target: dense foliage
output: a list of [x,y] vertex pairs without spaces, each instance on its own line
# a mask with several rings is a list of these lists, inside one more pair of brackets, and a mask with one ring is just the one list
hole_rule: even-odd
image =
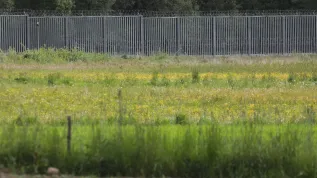
[[317,9],[317,0],[0,0],[0,8],[8,8],[44,10],[69,10],[73,9],[82,10],[95,10],[99,9],[106,10],[139,10],[162,11],[166,10],[173,11],[186,11],[199,10],[203,11],[218,10],[272,10],[276,9],[280,10],[297,9]]

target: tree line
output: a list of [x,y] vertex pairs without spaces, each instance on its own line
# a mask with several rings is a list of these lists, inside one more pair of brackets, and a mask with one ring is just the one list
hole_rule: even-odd
[[0,8],[7,9],[22,9],[45,10],[136,10],[159,11],[208,11],[217,10],[221,11],[226,10],[296,10],[300,9],[317,10],[317,0],[0,0]]

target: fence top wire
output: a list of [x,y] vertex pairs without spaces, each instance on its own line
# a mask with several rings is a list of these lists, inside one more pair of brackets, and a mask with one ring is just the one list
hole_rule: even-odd
[[128,11],[124,10],[107,10],[109,11],[101,10],[75,10],[69,11],[45,10],[41,10],[19,9],[10,10],[8,9],[0,9],[0,15],[20,15],[35,16],[33,17],[40,16],[130,16],[141,15],[145,17],[162,17],[185,16],[255,16],[278,15],[317,15],[317,10],[246,10],[240,11],[242,10],[218,11],[183,11],[179,12],[171,11],[156,11],[136,10],[132,10]]

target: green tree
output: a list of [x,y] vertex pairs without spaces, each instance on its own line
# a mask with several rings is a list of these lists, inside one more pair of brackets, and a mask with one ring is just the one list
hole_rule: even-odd
[[56,10],[62,11],[66,11],[69,12],[73,9],[75,5],[73,1],[74,0],[56,0],[55,3],[56,3],[55,7],[56,5]]
[[79,10],[101,10],[99,9],[106,10],[110,10],[112,6],[115,2],[115,0],[75,0],[75,8]]
[[281,0],[259,0],[259,1],[261,5],[261,9],[264,10],[275,10],[279,9],[279,4]]
[[116,0],[112,7],[113,10],[139,10],[143,8],[142,0]]
[[37,2],[39,3],[38,9],[39,7],[39,9],[48,10],[52,10],[56,9],[56,5],[55,1],[57,0],[41,0]]
[[14,1],[12,0],[0,0],[0,7],[4,9],[13,9],[15,4],[14,5]]
[[239,5],[239,9],[244,10],[255,10],[262,9],[262,4],[258,1],[260,0],[238,0],[237,3]]
[[200,10],[204,11],[217,10],[234,10],[238,8],[236,0],[199,0],[199,4]]
[[[139,1],[135,1],[134,5],[135,9],[140,9],[152,11],[189,11],[198,10],[198,5],[196,1],[197,0],[137,0]],[[127,1],[129,0],[125,0]]]
[[295,1],[294,3],[302,9],[317,10],[317,0],[293,0]]
[[16,8],[19,9],[26,9],[43,10],[52,10],[56,9],[55,0],[16,0]]

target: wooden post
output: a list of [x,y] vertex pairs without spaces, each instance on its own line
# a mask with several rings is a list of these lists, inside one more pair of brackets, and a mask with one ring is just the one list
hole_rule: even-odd
[[67,141],[67,151],[69,155],[71,152],[71,124],[72,126],[71,120],[71,116],[68,116],[67,118],[68,122],[68,126]]
[[118,100],[119,104],[119,124],[121,125],[123,121],[122,111],[123,113],[122,104],[122,93],[121,88],[119,88],[118,93],[118,98],[119,102]]

